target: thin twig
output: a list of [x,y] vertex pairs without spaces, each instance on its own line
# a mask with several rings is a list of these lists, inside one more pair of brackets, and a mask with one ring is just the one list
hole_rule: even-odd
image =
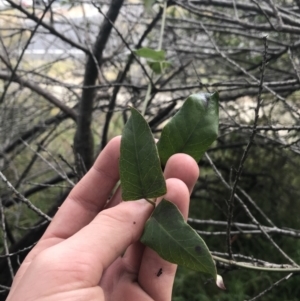
[[251,195],[247,194],[245,190],[238,186],[237,189],[241,191],[241,193],[245,196],[248,201],[264,218],[271,226],[275,227],[275,225],[271,220],[263,211],[250,196]]
[[25,45],[22,49],[22,51],[20,55],[14,68],[13,68],[11,76],[3,91],[2,95],[0,99],[0,104],[3,103],[6,94],[12,81],[15,76],[15,74],[21,62],[26,50],[30,44],[32,39],[34,36],[37,30],[44,18],[47,12],[50,8],[52,4],[55,0],[51,0],[47,6],[45,8],[41,17],[37,23]]
[[[300,230],[295,229],[287,228],[282,229],[275,226],[271,227],[261,225],[261,226],[266,232],[271,233],[275,233],[286,236],[293,237],[299,239],[300,237]],[[191,224],[206,225],[218,226],[223,228],[223,227],[227,225],[227,221],[211,220],[203,220],[192,218],[188,218],[188,222]],[[245,229],[259,230],[260,228],[255,224],[248,224],[242,223],[234,222],[233,221],[232,226],[236,227],[240,232],[241,234],[245,233]],[[209,233],[216,233],[214,232],[207,232],[209,236]],[[227,233],[225,232],[220,232],[223,233]],[[261,231],[258,233],[262,233]]]
[[33,248],[36,244],[37,243],[35,243],[31,245],[15,252],[6,254],[4,255],[0,255],[0,258],[4,258],[16,256]]
[[288,48],[288,50],[289,58],[291,62],[296,75],[299,82],[300,84],[300,66],[297,67],[297,66],[293,58],[293,56],[290,48]]
[[120,32],[116,27],[112,21],[108,18],[107,17],[105,13],[103,13],[103,12],[99,6],[93,2],[92,1],[93,6],[98,10],[100,14],[102,14],[105,18],[111,25],[114,29],[126,47],[130,52],[132,56],[133,56],[144,72],[152,87],[154,88],[155,86],[150,75],[148,73],[144,66],[140,61],[129,45]]
[[61,170],[61,174],[58,175],[63,175],[63,177],[61,178],[65,179],[73,188],[75,185],[75,183],[70,179],[69,178],[67,174],[59,162],[44,146],[41,146],[42,150],[48,154],[50,156],[60,169]]
[[2,172],[0,170],[0,176],[2,180],[10,190],[14,192],[19,199],[24,203],[32,210],[42,217],[49,221],[50,221],[53,219],[44,213],[20,193],[15,189],[13,185],[9,182]]
[[62,154],[59,154],[58,156],[61,160],[62,161],[69,167],[75,176],[76,178],[77,176],[76,171],[73,165],[69,163],[67,159],[66,160]]
[[[3,242],[5,253],[6,256],[9,254],[9,249],[7,241],[7,234],[6,230],[5,219],[4,210],[1,197],[0,198],[0,206],[1,224],[2,228]],[[11,261],[9,257],[6,257],[7,259],[7,262],[10,274],[12,281],[14,278],[14,273]]]
[[[293,130],[298,131],[300,130],[300,126],[299,125],[285,126],[279,126],[267,125],[265,126],[257,126],[256,129],[258,131],[275,131],[273,132],[280,131],[291,131]],[[237,128],[242,130],[245,129],[252,129],[253,127],[252,125],[242,124],[236,124],[238,123],[233,124],[225,123],[219,123],[220,127],[229,128]]]
[[[233,255],[235,256],[233,257],[248,261],[250,263],[257,266],[268,267],[279,268],[283,269],[284,268],[294,268],[293,266],[285,264],[278,264],[267,262],[267,261],[255,258],[252,256],[246,256],[242,254],[237,253]],[[211,251],[211,254],[217,256],[225,257],[225,258],[229,256],[229,254],[215,251]]]
[[[233,195],[243,208],[248,216],[255,225],[257,225],[262,232],[265,236],[279,253],[291,263],[295,266],[299,267],[298,266],[297,263],[284,252],[275,242],[270,236],[264,229],[252,214],[248,208],[242,200],[237,194]],[[231,186],[227,183],[222,175],[216,167],[215,165],[207,153],[205,153],[206,158],[221,181],[229,190],[231,190]]]
[[277,24],[277,28],[279,31],[282,30],[283,26],[283,22],[280,14],[276,6],[273,1],[274,0],[264,0],[269,3],[270,7],[271,7],[276,18],[278,23]]
[[276,29],[272,23],[269,17],[266,12],[261,6],[258,1],[254,0],[251,0],[252,2],[256,4],[265,17],[272,28],[273,29],[276,31]]
[[239,20],[238,11],[237,12],[236,1],[234,0],[232,0],[234,9],[235,16],[237,20]]
[[[220,50],[215,41],[209,33],[207,29],[203,24],[203,23],[199,21],[199,23],[202,28],[205,32],[212,44],[216,50],[224,59],[237,68],[241,71],[246,75],[248,76],[258,84],[261,82],[256,78],[256,77],[251,74],[244,68],[234,61],[228,57],[225,53]],[[300,114],[297,110],[287,103],[286,99],[285,98],[281,96],[268,86],[265,84],[263,84],[263,88],[264,88],[274,96],[278,99],[282,101],[286,107],[292,111],[300,118]]]
[[56,184],[48,184],[33,182],[29,181],[25,181],[22,183],[31,185],[35,186],[44,187],[52,187],[65,188],[69,189],[74,187],[73,186],[69,186]]
[[277,286],[283,282],[287,280],[295,274],[291,273],[286,276],[282,278],[274,283],[269,287],[265,290],[263,291],[258,295],[251,299],[245,300],[246,301],[253,301],[257,300],[263,296]]
[[44,162],[59,175],[61,176],[61,178],[65,180],[73,187],[75,186],[75,183],[71,180],[70,180],[66,174],[61,172],[51,163],[44,158],[41,154],[36,152],[26,141],[22,140],[22,143],[26,146],[33,152]]
[[5,291],[9,291],[11,288],[7,286],[5,286],[1,284],[0,283],[0,288],[4,290]]
[[228,265],[242,268],[247,269],[259,271],[270,272],[280,272],[287,273],[291,272],[295,273],[296,272],[300,272],[300,267],[296,268],[295,267],[283,268],[278,267],[274,268],[270,267],[263,267],[259,266],[246,262],[238,262],[234,260],[226,259],[222,258],[218,256],[212,255],[212,258],[216,261],[228,264]]
[[[255,113],[253,126],[251,135],[250,136],[249,141],[244,151],[241,159],[239,165],[235,178],[234,182],[231,189],[231,193],[228,202],[228,214],[227,237],[227,243],[228,253],[232,255],[231,242],[231,235],[230,235],[232,219],[233,219],[234,201],[235,197],[234,197],[240,177],[244,168],[244,164],[246,160],[251,147],[254,141],[254,138],[256,134],[256,128],[259,116],[259,111],[262,101],[261,94],[262,94],[264,79],[265,70],[267,54],[267,39],[265,36],[264,41],[265,50],[263,57],[261,71],[261,75],[258,94],[257,99],[257,104],[255,109]],[[230,256],[231,260],[233,258]]]

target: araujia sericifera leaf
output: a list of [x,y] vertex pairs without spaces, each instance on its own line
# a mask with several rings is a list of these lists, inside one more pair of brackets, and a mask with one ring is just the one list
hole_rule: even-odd
[[164,195],[166,192],[166,186],[164,177],[162,172],[157,149],[156,144],[148,124],[141,114],[133,108],[131,108],[131,115],[123,130],[121,141],[120,168],[120,175],[123,200],[136,200],[144,198],[146,199],[155,198]]
[[215,264],[209,251],[205,243],[195,230],[186,223],[181,213],[175,204],[163,199],[158,205],[145,225],[144,232],[140,241],[155,251],[164,259],[170,262],[198,271],[210,274],[217,281],[217,274]]
[[190,155],[198,162],[201,158],[207,149],[217,137],[218,133],[219,115],[218,105],[219,97],[217,92],[212,94],[208,93],[203,93],[193,94],[187,98],[181,108],[169,122],[165,126],[162,131],[161,137],[157,145],[162,165],[164,166],[169,158],[176,153],[185,153]]

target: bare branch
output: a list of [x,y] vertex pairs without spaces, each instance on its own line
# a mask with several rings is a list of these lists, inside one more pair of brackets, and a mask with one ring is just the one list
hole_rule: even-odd
[[73,188],[75,185],[72,180],[70,180],[68,176],[64,171],[62,172],[57,169],[53,164],[44,158],[41,154],[36,152],[26,141],[22,141],[24,145],[30,149],[33,152],[44,162],[52,169],[63,179],[69,183]]
[[55,0],[51,0],[49,4],[46,7],[41,17],[38,21],[33,31],[32,31],[30,36],[22,50],[22,51],[17,61],[17,62],[12,71],[12,73],[5,87],[0,99],[0,103],[2,103],[3,102],[8,89],[15,76],[17,70],[21,62],[26,50],[35,34],[38,28],[41,23],[47,12],[50,8],[52,4]]
[[0,176],[2,180],[11,191],[16,194],[16,196],[32,210],[38,214],[40,216],[49,221],[50,221],[53,219],[47,215],[34,205],[20,193],[15,189],[13,185],[9,182],[2,172],[0,170]]
[[[290,258],[274,241],[270,236],[263,228],[250,211],[241,199],[236,193],[234,196],[237,201],[238,199],[238,201],[245,211],[254,224],[256,224],[270,242],[279,252],[285,258],[295,266],[298,266],[293,259]],[[210,158],[207,153],[205,155],[210,164],[224,185],[231,191],[231,186],[225,181],[223,177],[214,164]]]
[[[261,94],[262,96],[262,91],[263,87],[265,70],[267,53],[267,39],[265,36],[264,40],[265,48],[262,64],[261,71],[261,75],[258,94],[257,99],[257,104],[255,110],[255,114],[252,132],[250,136],[249,141],[243,154],[238,167],[233,185],[231,189],[231,193],[228,202],[229,206],[228,207],[228,214],[227,237],[227,241],[228,253],[232,255],[231,244],[231,236],[230,234],[233,215],[234,203],[234,197],[238,184],[241,175],[244,167],[244,164],[247,158],[250,149],[253,143],[256,132],[256,128],[259,116],[259,112],[262,101]],[[230,256],[231,260],[233,258]]]
[[[5,253],[5,255],[9,254],[9,249],[7,241],[7,235],[5,221],[4,209],[3,207],[2,200],[0,197],[0,209],[1,223],[2,229],[3,241]],[[14,277],[14,272],[12,266],[11,261],[9,257],[7,257],[7,261],[10,273],[11,278],[13,281]]]
[[258,295],[253,298],[246,300],[244,301],[254,301],[259,299],[267,293],[273,289],[278,286],[283,282],[286,281],[292,277],[295,274],[291,273],[286,276],[282,278],[274,283],[269,287]]
[[52,104],[60,109],[69,116],[76,122],[77,118],[77,115],[75,111],[63,103],[57,98],[46,90],[42,88],[37,84],[35,84],[20,77],[15,73],[15,75],[10,74],[4,71],[0,71],[0,78],[6,80],[10,80],[19,83],[21,86],[26,87],[30,89],[43,97]]

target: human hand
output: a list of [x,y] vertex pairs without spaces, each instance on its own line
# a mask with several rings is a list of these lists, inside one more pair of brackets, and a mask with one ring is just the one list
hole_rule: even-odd
[[[100,154],[92,168],[74,188],[58,211],[42,238],[28,255],[22,264],[15,278],[7,301],[31,301],[70,300],[74,301],[125,300],[151,300],[162,301],[171,300],[172,288],[177,266],[162,259],[152,250],[139,242],[145,223],[151,214],[154,207],[145,200],[122,202],[120,189],[118,189],[108,203],[107,201],[119,178],[120,137],[115,137]],[[176,204],[186,219],[188,217],[189,195],[199,175],[198,166],[192,158],[184,154],[176,154],[170,158],[166,165],[164,173],[167,185],[167,193],[164,198]]]

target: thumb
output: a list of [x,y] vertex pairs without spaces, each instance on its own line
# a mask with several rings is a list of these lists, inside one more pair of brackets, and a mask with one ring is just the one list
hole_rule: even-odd
[[84,255],[84,270],[80,271],[85,283],[91,281],[97,284],[102,275],[103,271],[110,265],[133,243],[139,240],[144,228],[145,223],[153,210],[153,206],[144,200],[123,202],[116,206],[102,211],[97,215],[93,221],[74,235],[55,247],[61,250],[56,250],[55,254],[56,258],[63,256],[59,261],[62,262],[68,266],[69,264],[76,265],[77,259],[82,264],[82,258]]

